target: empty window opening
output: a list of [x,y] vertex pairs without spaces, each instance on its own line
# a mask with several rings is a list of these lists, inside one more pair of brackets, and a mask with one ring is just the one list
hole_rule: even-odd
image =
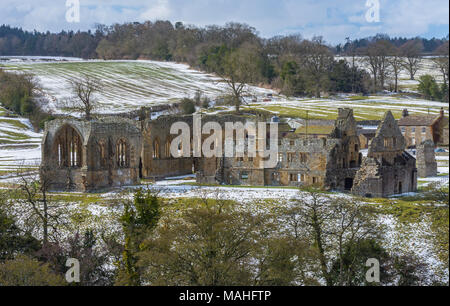
[[354,180],[352,179],[354,178],[346,178],[344,183],[344,187],[346,191],[350,191],[352,189]]
[[56,151],[57,163],[59,167],[69,167],[74,168],[81,167],[82,163],[82,143],[81,138],[75,129],[70,126],[65,126],[57,133],[56,140]]
[[300,162],[302,163],[306,163],[308,158],[307,159],[307,154],[305,153],[299,153]]
[[273,172],[272,175],[272,180],[275,182],[279,182],[279,179],[280,177],[278,172]]
[[283,162],[283,153],[279,153],[278,156],[278,162]]
[[295,153],[288,153],[287,156],[288,162],[293,162],[295,157]]
[[128,155],[127,153],[128,147],[126,140],[122,139],[118,141],[117,146],[117,160],[118,166],[122,168],[127,167],[129,166]]
[[298,181],[298,175],[294,173],[291,173],[290,176],[290,180],[291,182],[295,182]]
[[171,154],[170,149],[171,144],[170,140],[168,140],[166,141],[165,150],[165,154],[166,158],[171,158]]
[[159,140],[155,140],[153,143],[153,153],[152,155],[153,159],[159,159],[160,157],[160,151]]
[[104,142],[100,142],[99,145],[99,149],[100,165],[101,167],[105,167],[107,163],[106,148],[106,146]]

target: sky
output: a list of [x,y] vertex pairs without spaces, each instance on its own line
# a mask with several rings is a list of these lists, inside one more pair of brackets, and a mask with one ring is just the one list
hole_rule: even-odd
[[[115,23],[167,20],[200,26],[215,24],[223,25],[229,22],[242,22],[255,27],[260,35],[267,38],[278,35],[299,34],[306,38],[321,36],[330,44],[344,43],[346,37],[361,38],[384,32],[390,36],[440,38],[447,36],[449,32],[449,4],[447,0],[245,0],[84,0],[0,0],[0,23],[20,27],[26,30],[32,30],[58,32],[62,30],[83,30],[94,29],[95,24],[103,24],[110,25]],[[76,13],[77,1],[79,5],[79,21]]]

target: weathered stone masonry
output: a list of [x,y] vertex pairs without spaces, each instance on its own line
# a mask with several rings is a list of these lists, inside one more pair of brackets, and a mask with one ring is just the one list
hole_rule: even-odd
[[71,119],[57,119],[46,124],[42,145],[42,161],[41,170],[46,172],[46,177],[51,178],[50,185],[51,189],[66,190],[75,190],[87,192],[110,187],[136,184],[139,183],[139,157],[141,153],[141,133],[136,121],[114,118],[100,120],[90,121]]
[[391,112],[388,110],[379,126],[375,137],[370,143],[367,157],[363,159],[362,164],[355,177],[355,183],[352,189],[353,194],[369,197],[385,197],[396,194],[400,194],[408,192],[413,192],[417,190],[417,175],[416,162],[415,158],[405,151],[406,145],[406,141],[401,132]]
[[[139,121],[114,117],[97,120],[87,121],[72,119],[60,119],[47,123],[45,130],[42,149],[42,170],[46,171],[53,180],[51,188],[61,190],[93,191],[110,187],[138,184],[141,178],[158,179],[195,173],[199,183],[265,186],[301,186],[316,185],[330,190],[347,191],[364,196],[384,196],[417,190],[417,172],[414,158],[404,151],[405,141],[392,115],[388,112],[379,127],[375,138],[370,142],[368,156],[364,159],[360,152],[361,146],[352,109],[339,109],[338,117],[333,130],[327,138],[311,138],[294,132],[287,123],[278,123],[278,164],[273,168],[263,168],[260,155],[250,156],[246,150],[244,156],[228,157],[222,156],[209,158],[203,157],[198,158],[192,157],[175,158],[171,156],[170,148],[172,140],[177,136],[170,133],[171,126],[176,122],[185,122],[191,129],[191,154],[193,147],[193,116],[164,116],[154,120],[147,119]],[[268,121],[262,117],[229,115],[204,116],[202,118],[202,124],[212,121],[219,123],[223,131],[226,122],[239,123],[264,121],[268,125]],[[270,139],[254,139],[246,133],[246,145],[251,140],[256,142],[259,151],[269,144]],[[225,147],[225,132],[222,132],[222,146]],[[211,135],[202,135],[203,140]]]

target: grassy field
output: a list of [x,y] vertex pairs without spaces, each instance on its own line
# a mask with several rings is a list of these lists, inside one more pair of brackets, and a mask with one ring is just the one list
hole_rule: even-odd
[[7,111],[0,106],[0,176],[4,176],[19,169],[23,171],[33,170],[38,168],[40,157],[40,146],[42,134],[33,132],[31,125],[28,120],[11,115],[7,115]]
[[[28,60],[24,58],[12,61],[4,60],[0,62],[0,67],[7,70],[33,74],[39,82],[47,101],[44,107],[57,113],[64,113],[63,101],[71,96],[69,80],[80,77],[82,73],[98,77],[105,86],[97,97],[101,104],[100,111],[106,113],[127,111],[146,106],[174,102],[186,96],[193,97],[196,91],[200,90],[213,100],[227,92],[225,86],[214,76],[190,69],[187,65],[174,63],[147,61],[85,61],[69,59],[50,61]],[[437,114],[443,106],[448,117],[448,104],[418,99],[405,94],[366,96],[344,95],[319,99],[303,98],[288,98],[268,89],[251,87],[252,99],[256,98],[258,102],[250,102],[243,106],[243,110],[261,111],[271,114],[289,118],[336,119],[338,108],[347,107],[353,108],[357,120],[380,120],[387,109],[391,110],[396,118],[400,118],[403,109],[408,107],[410,114]],[[22,118],[6,116],[6,111],[0,107],[0,171],[5,172],[24,164],[28,164],[39,159],[41,134],[32,132],[28,121]],[[217,105],[210,109],[201,111],[205,113],[218,113],[231,111],[233,107]],[[432,71],[428,63],[423,71],[419,71],[418,75]],[[412,87],[415,83],[405,79],[401,84]],[[265,102],[269,93],[273,95],[271,101]]]
[[103,90],[96,96],[102,105],[100,111],[105,112],[124,111],[150,105],[170,103],[187,96],[192,97],[198,89],[210,96],[214,97],[222,94],[225,90],[221,84],[217,84],[218,80],[212,76],[189,69],[186,65],[172,63],[145,61],[90,61],[38,62],[29,62],[26,61],[0,64],[6,70],[28,73],[35,75],[49,101],[48,108],[54,110],[60,110],[64,99],[70,98],[71,94],[69,80],[78,78],[83,74],[87,74],[101,80],[103,84]]
[[[213,100],[227,92],[225,85],[214,76],[196,71],[183,64],[149,61],[72,61],[34,62],[24,61],[2,62],[0,66],[7,70],[30,73],[36,76],[48,101],[47,105],[48,109],[58,112],[64,112],[62,102],[71,96],[69,80],[80,77],[84,73],[100,79],[105,86],[97,97],[101,104],[100,112],[114,112],[125,111],[145,106],[175,102],[184,97],[193,97],[198,89]],[[353,107],[356,119],[367,120],[380,119],[386,110],[391,110],[396,117],[400,116],[403,108],[410,108],[410,113],[438,113],[441,106],[445,106],[448,113],[448,105],[399,95],[385,96],[345,96],[320,99],[290,98],[278,95],[275,91],[251,86],[250,91],[260,102],[251,103],[244,108],[264,110],[281,116],[306,118],[308,110],[308,117],[312,119],[335,119],[338,107]],[[439,74],[428,64],[424,65],[424,69],[418,72],[418,76],[425,73]],[[416,81],[403,80],[399,83],[403,86],[416,86]],[[275,96],[271,102],[262,102],[269,93]],[[222,111],[217,107],[216,111]],[[227,108],[221,110],[227,111]]]

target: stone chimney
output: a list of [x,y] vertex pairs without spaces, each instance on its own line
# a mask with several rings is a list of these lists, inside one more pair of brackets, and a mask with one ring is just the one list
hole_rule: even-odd
[[404,109],[402,112],[402,117],[408,117],[409,115],[409,113],[407,109]]

